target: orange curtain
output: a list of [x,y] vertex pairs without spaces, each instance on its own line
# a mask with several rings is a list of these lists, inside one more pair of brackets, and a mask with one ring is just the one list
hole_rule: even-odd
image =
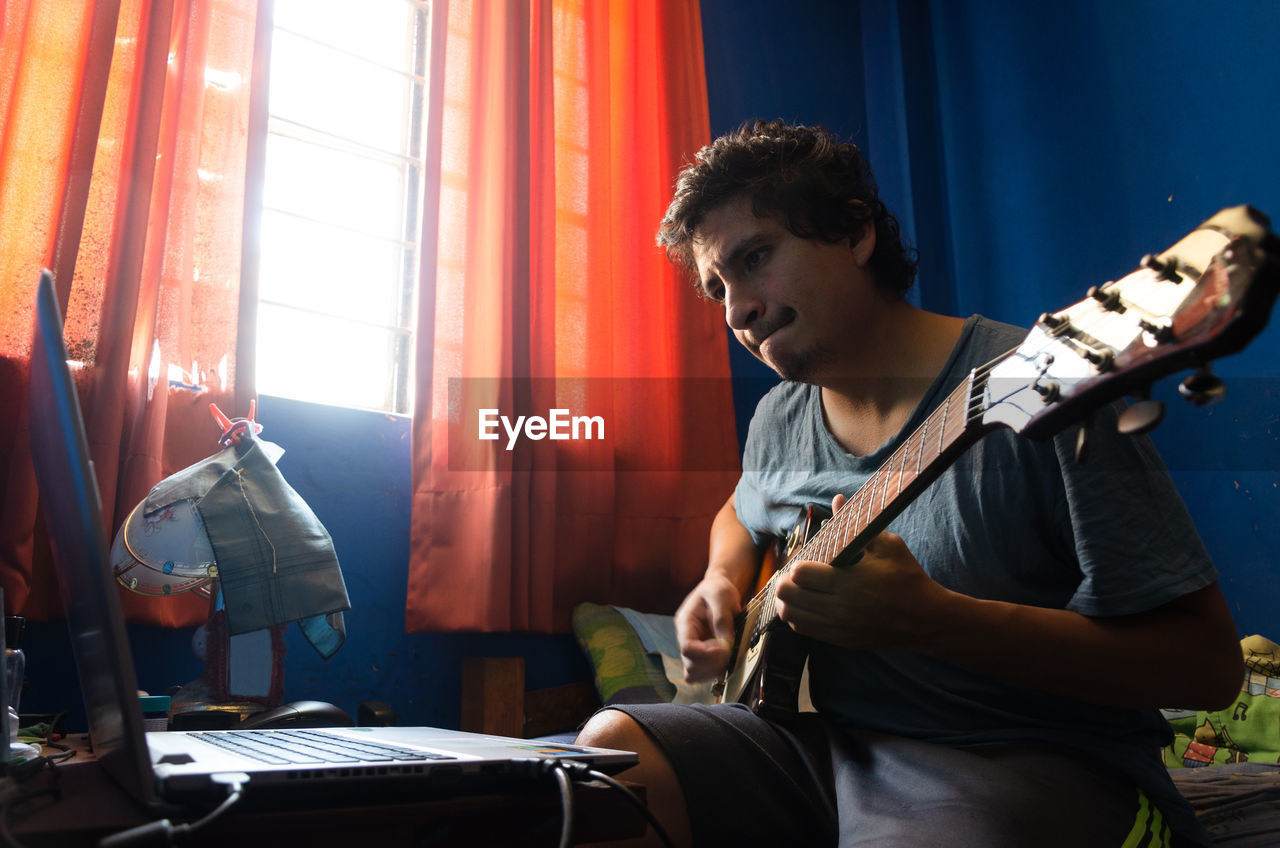
[[[439,178],[428,188],[418,338],[411,545],[407,624],[410,631],[568,631],[572,607],[587,600],[670,612],[704,570],[710,520],[731,491],[739,471],[725,330],[718,310],[698,300],[653,242],[679,167],[710,138],[698,3],[687,0],[436,0],[433,57],[428,175]],[[513,442],[498,415],[513,423],[521,415],[545,422]],[[489,412],[491,439],[481,438],[482,410]]]
[[[5,413],[0,418],[0,575],[7,611],[45,618],[57,606],[29,451],[27,396],[35,285],[40,267],[52,268],[65,317],[65,337],[77,378],[109,536],[155,482],[217,450],[218,430],[206,410],[211,400],[232,414],[244,414],[252,389],[242,319],[252,329],[253,311],[241,311],[242,298],[252,304],[253,285],[242,279],[242,229],[251,116],[250,91],[264,62],[265,40],[254,37],[270,20],[259,21],[257,0],[5,0],[0,59],[0,397]],[[130,619],[176,626],[206,620],[209,603],[190,595],[157,600],[121,593]]]

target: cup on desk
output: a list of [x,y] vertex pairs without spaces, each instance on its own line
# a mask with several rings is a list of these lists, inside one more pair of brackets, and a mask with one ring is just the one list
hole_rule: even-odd
[[144,731],[163,731],[168,730],[169,722],[170,696],[166,695],[140,695],[139,700],[143,715]]

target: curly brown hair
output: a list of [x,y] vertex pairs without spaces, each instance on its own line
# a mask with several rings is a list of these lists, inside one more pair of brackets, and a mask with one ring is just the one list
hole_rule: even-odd
[[756,120],[720,137],[698,152],[694,162],[683,169],[677,179],[675,193],[660,226],[656,242],[666,249],[668,258],[697,281],[692,249],[700,225],[710,211],[742,195],[750,198],[754,214],[761,217],[776,216],[794,235],[833,243],[861,234],[867,221],[875,223],[876,243],[869,264],[879,289],[900,298],[910,287],[916,275],[916,250],[903,245],[897,220],[881,203],[868,161],[855,144],[842,141],[825,128]]

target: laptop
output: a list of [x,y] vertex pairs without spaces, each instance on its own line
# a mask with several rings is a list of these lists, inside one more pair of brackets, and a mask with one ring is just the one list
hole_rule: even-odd
[[[490,789],[526,775],[530,759],[574,760],[608,775],[637,763],[635,753],[424,727],[333,728],[297,730],[144,731],[135,673],[115,580],[108,563],[105,527],[80,408],[63,344],[61,319],[51,273],[41,274],[37,295],[37,318],[31,362],[30,418],[33,459],[50,537],[95,756],[107,773],[140,801],[153,807],[226,796],[228,781],[243,785],[246,798],[262,798],[276,791],[291,797],[303,788],[309,797],[329,786],[349,800],[355,790],[405,790],[417,797]],[[246,747],[272,746],[246,755]]]

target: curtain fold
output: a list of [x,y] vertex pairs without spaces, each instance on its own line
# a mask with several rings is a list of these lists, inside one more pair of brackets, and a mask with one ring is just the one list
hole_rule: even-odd
[[[261,60],[271,15],[259,15],[259,0],[107,0],[70,4],[53,0],[14,0],[5,4],[0,65],[0,392],[6,413],[0,426],[0,576],[8,612],[46,618],[57,606],[29,451],[27,402],[34,293],[39,268],[53,268],[109,535],[158,480],[216,451],[218,431],[207,411],[213,401],[231,414],[244,414],[252,393],[252,373],[241,343],[241,325],[252,331],[254,316],[239,309],[249,279],[242,279],[242,227],[250,120],[266,108]],[[205,621],[209,603],[190,595],[156,600],[124,593],[125,615],[148,623],[177,626]]]
[[[710,522],[732,489],[739,471],[726,338],[719,310],[698,300],[653,241],[680,166],[710,138],[698,4],[684,0],[497,0],[436,0],[428,132],[440,159],[428,166],[413,438],[413,495],[407,629],[567,632],[572,608],[581,601],[608,602],[669,612],[703,573]],[[481,438],[482,409],[509,420],[542,418],[546,428],[513,438],[495,421],[496,438]],[[557,408],[566,437],[555,439]]]

